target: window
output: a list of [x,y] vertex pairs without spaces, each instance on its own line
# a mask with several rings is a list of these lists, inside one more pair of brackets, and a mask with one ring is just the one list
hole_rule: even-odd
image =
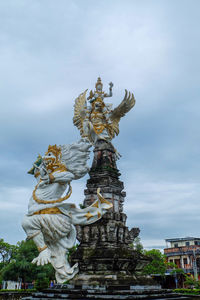
[[197,267],[200,268],[200,258],[198,257],[197,256],[196,261]]
[[183,258],[183,264],[186,265],[187,263],[187,258]]
[[185,244],[186,246],[190,246],[190,242],[186,242]]
[[175,259],[175,263],[178,268],[180,268],[180,259]]
[[195,241],[194,244],[196,245],[200,245],[200,243],[197,241]]
[[174,247],[177,248],[178,247],[178,243],[174,243]]

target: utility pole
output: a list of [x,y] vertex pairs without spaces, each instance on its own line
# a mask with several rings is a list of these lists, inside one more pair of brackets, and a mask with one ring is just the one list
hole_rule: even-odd
[[195,249],[193,249],[193,263],[194,277],[195,280],[198,281],[198,277],[197,268],[196,256]]

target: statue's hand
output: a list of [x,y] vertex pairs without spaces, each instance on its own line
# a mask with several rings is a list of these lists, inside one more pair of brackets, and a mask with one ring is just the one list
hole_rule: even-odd
[[111,82],[109,83],[111,90],[114,84]]
[[33,264],[37,264],[37,266],[43,265],[42,266],[46,264],[51,263],[50,256],[51,256],[50,251],[47,247],[46,249],[41,252],[40,253],[38,257],[34,258],[32,262]]

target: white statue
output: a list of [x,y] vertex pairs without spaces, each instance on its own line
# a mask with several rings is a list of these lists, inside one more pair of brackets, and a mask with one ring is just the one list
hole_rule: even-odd
[[[38,182],[29,201],[28,213],[24,218],[22,225],[27,235],[27,239],[33,239],[40,253],[32,262],[41,265],[51,263],[56,271],[56,279],[58,283],[62,283],[74,277],[78,272],[78,263],[71,267],[68,262],[66,255],[69,249],[75,245],[76,237],[76,230],[74,224],[87,225],[96,222],[112,205],[109,201],[105,200],[100,193],[100,189],[97,190],[97,200],[90,206],[84,209],[78,209],[74,204],[66,203],[72,192],[70,181],[83,177],[88,171],[87,161],[89,157],[91,144],[86,139],[82,139],[78,142],[70,145],[56,146],[50,146],[44,157],[39,156],[29,173],[34,175]],[[67,193],[64,197],[63,194],[68,187]]]
[[104,104],[104,97],[112,97],[112,92],[113,82],[110,83],[110,89],[109,94],[103,93],[103,85],[99,76],[95,87],[97,88],[93,93],[91,90],[88,99],[91,105],[87,106],[86,96],[87,90],[81,94],[76,98],[74,108],[74,116],[73,121],[75,126],[77,126],[80,131],[81,136],[85,138],[86,136],[94,145],[98,139],[103,139],[109,141],[111,141],[115,136],[119,134],[119,122],[122,117],[135,105],[135,99],[133,93],[128,93],[125,89],[125,96],[122,102],[112,111],[112,104]]

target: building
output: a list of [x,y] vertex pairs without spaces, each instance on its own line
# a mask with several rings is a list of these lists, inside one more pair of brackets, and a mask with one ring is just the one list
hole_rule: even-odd
[[[167,262],[172,263],[176,263],[177,267],[183,269],[185,273],[189,274],[187,275],[192,275],[196,278],[200,279],[200,238],[191,237],[187,237],[185,238],[178,238],[166,239],[167,248],[164,249],[164,254],[165,254],[167,258]],[[169,271],[170,273],[170,268]]]

